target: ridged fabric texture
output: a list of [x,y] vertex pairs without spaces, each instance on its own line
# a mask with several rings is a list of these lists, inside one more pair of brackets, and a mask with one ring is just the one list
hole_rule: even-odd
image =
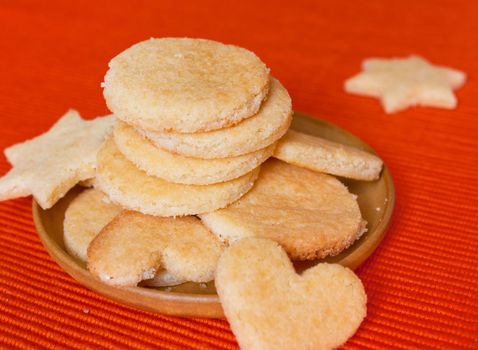
[[[286,6],[273,1],[212,2],[81,1],[0,1],[0,148],[44,132],[71,106],[88,118],[107,113],[100,87],[109,59],[132,44],[150,37],[175,36],[203,37],[240,45],[256,52],[288,89],[294,101],[294,108],[333,122],[359,136],[374,147],[390,169],[396,185],[396,210],[390,230],[378,250],[357,272],[364,283],[369,298],[368,316],[355,336],[344,347],[348,349],[478,349],[478,339],[478,82],[478,1],[339,1],[295,2]],[[238,349],[227,322],[219,320],[177,318],[137,311],[108,300],[82,287],[59,268],[42,247],[32,222],[31,199],[0,202],[0,348],[114,349]],[[393,115],[385,115],[377,100],[348,95],[343,90],[343,81],[360,70],[361,59],[372,56],[385,57],[419,54],[436,63],[450,66],[468,72],[469,82],[458,92],[459,106],[455,111],[417,108]],[[1,174],[10,169],[3,156],[0,160]]]

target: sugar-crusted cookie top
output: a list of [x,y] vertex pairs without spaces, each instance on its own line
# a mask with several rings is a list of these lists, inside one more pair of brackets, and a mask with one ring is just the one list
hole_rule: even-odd
[[155,130],[173,130],[181,132],[190,132],[210,130],[228,126],[256,113],[267,93],[269,81],[268,70],[264,63],[253,53],[240,47],[203,39],[177,38],[149,39],[134,45],[121,53],[110,61],[104,84],[104,95],[108,106],[120,119],[144,129]]

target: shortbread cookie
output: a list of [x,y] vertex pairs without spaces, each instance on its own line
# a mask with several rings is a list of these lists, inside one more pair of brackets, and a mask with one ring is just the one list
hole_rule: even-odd
[[226,208],[200,216],[207,227],[224,241],[231,243],[239,239],[250,236],[265,237],[276,241],[281,244],[292,258],[298,260],[309,260],[337,254],[352,244],[364,231],[365,222],[362,218],[355,194],[351,194],[343,184],[334,177],[294,166],[271,158],[262,165],[261,174],[252,190],[242,198]]
[[155,217],[136,212],[124,211],[105,227],[89,246],[88,251],[88,269],[96,276],[106,283],[121,286],[134,286],[142,280],[152,278],[159,268],[164,268],[175,278],[196,282],[206,282],[213,279],[217,261],[224,248],[218,239],[204,227],[196,217],[169,218]]
[[110,199],[126,208],[139,211],[146,214],[162,216],[193,215],[212,211],[224,207],[238,199],[250,190],[259,172],[258,168],[234,180],[210,185],[187,185],[171,183],[157,177],[149,176],[124,157],[119,151],[112,138],[109,138],[103,145],[98,153],[97,161],[98,165],[95,186],[107,194]]
[[0,200],[5,200],[32,195],[43,209],[49,209],[74,186],[81,181],[94,177],[96,162],[96,154],[106,135],[110,130],[114,122],[114,117],[110,116],[88,121],[82,119],[77,111],[70,110],[47,132],[30,140],[11,146],[5,150],[5,155],[13,167],[9,172],[0,179]]
[[251,350],[286,350],[333,349],[343,344],[356,332],[366,315],[367,296],[360,280],[352,271],[337,264],[319,264],[298,275],[283,249],[276,243],[267,239],[247,238],[236,243],[226,250],[219,260],[216,274],[215,285],[225,314],[241,348]]
[[65,213],[65,217],[63,226],[64,232],[64,243],[68,252],[79,259],[86,262],[87,258],[87,249],[90,243],[102,229],[105,226],[116,216],[122,211],[121,207],[107,201],[103,193],[95,189],[88,189],[79,194],[70,204]]
[[269,72],[266,66],[254,53],[242,48],[209,40],[184,38],[163,38],[146,40],[132,46],[111,60],[104,80],[104,96],[108,106],[119,119],[144,129],[163,131],[194,132],[211,130],[229,126],[253,115],[257,112],[263,100],[267,95],[269,83]]
[[443,66],[437,66],[418,56],[410,56],[406,58],[381,59],[373,58],[364,60],[362,67],[363,71],[345,82],[345,90],[351,93],[380,98],[386,113],[393,113],[415,105],[437,107],[451,109],[455,108],[458,102],[452,91],[459,88],[465,83],[466,76],[463,72]]
[[380,175],[383,163],[380,158],[370,153],[348,146],[321,138],[301,133],[290,129],[285,136],[280,140],[274,153],[274,157],[286,162],[292,164],[312,170],[359,180],[376,180]]
[[244,155],[236,157],[205,160],[203,159],[181,156],[154,146],[149,140],[143,137],[131,126],[123,122],[118,122],[114,129],[114,139],[117,146],[122,154],[139,168],[151,176],[156,176],[168,181],[176,183],[189,184],[204,185],[227,181],[237,178],[253,170],[270,157],[274,153],[275,143],[263,149]]
[[231,127],[208,132],[188,134],[157,132],[142,132],[158,146],[177,154],[206,159],[232,157],[252,152],[266,147],[281,138],[286,132],[292,122],[292,109],[291,100],[285,88],[275,79],[271,77],[271,87],[269,96],[257,114]]

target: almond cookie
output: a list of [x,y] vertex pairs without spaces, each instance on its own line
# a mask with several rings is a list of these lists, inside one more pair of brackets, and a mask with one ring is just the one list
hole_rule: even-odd
[[370,153],[348,146],[321,138],[301,133],[290,129],[285,136],[280,140],[274,153],[274,157],[286,162],[292,164],[312,170],[359,180],[375,180],[379,178],[383,163],[378,157]]
[[115,144],[113,138],[108,138],[99,151],[97,159],[97,170],[95,186],[108,195],[111,200],[129,209],[152,215],[163,216],[193,215],[212,211],[224,207],[238,199],[249,191],[258,175],[259,168],[231,181],[208,185],[187,185],[168,182],[158,177],[149,176],[124,157]]
[[203,39],[179,38],[148,39],[134,45],[121,53],[110,61],[109,68],[104,80],[104,97],[109,108],[118,118],[143,129],[163,131],[194,132],[212,130],[229,126],[253,115],[257,112],[263,100],[267,95],[269,84],[269,72],[266,66],[254,53],[239,47]]
[[5,200],[32,195],[43,209],[49,209],[73,187],[79,182],[94,177],[96,164],[96,154],[105,137],[110,130],[114,122],[114,116],[101,117],[90,121],[82,119],[77,111],[70,110],[47,132],[30,140],[11,146],[5,150],[5,155],[13,167],[7,174],[0,178],[0,200]]
[[334,349],[345,343],[357,330],[367,313],[366,305],[367,299],[364,288],[359,278],[349,269],[337,264],[319,264],[298,275],[283,249],[276,243],[266,239],[246,238],[226,249],[218,263],[215,282],[216,288],[225,314],[241,348],[251,350],[285,350]]
[[269,96],[256,115],[230,127],[218,130],[188,134],[169,132],[156,132],[140,131],[154,142],[157,146],[178,154],[205,159],[233,157],[263,149],[281,138],[286,132],[292,122],[292,108],[290,96],[285,88],[275,79],[271,77],[271,86]]
[[343,184],[334,177],[294,166],[271,158],[262,165],[261,175],[250,192],[238,201],[223,209],[200,216],[206,226],[221,239],[230,243],[242,238],[250,236],[265,237],[276,241],[282,245],[293,260],[311,260],[337,254],[352,244],[364,231],[365,222],[362,218],[355,194],[351,194]]
[[106,283],[119,286],[134,286],[143,280],[152,278],[160,268],[164,268],[175,278],[196,282],[206,282],[213,279],[218,259],[224,248],[217,238],[204,227],[196,217],[167,218],[150,216],[136,212],[124,211],[105,227],[89,246],[88,251],[88,269],[96,276]]
[[65,213],[64,226],[64,243],[67,250],[70,254],[85,262],[87,259],[87,248],[90,243],[102,229],[105,226],[116,216],[122,211],[122,207],[109,202],[103,193],[95,189],[88,189],[79,194],[70,204]]
[[131,126],[123,122],[119,122],[115,125],[114,132],[114,139],[117,146],[122,154],[139,168],[151,176],[156,176],[173,183],[204,185],[228,181],[241,176],[253,170],[270,157],[274,153],[275,143],[265,148],[251,153],[236,157],[205,160],[203,159],[181,156],[154,146],[149,140],[143,137]]

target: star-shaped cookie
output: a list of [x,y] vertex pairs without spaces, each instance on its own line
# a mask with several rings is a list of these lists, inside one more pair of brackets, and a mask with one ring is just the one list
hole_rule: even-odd
[[406,58],[381,59],[373,58],[364,60],[362,66],[363,71],[346,81],[344,86],[346,92],[379,98],[384,108],[386,113],[393,113],[416,105],[436,107],[451,109],[456,108],[457,100],[453,92],[464,84],[466,76],[463,72],[442,66],[437,66],[418,56],[410,56]]
[[32,195],[43,209],[50,208],[74,186],[80,181],[94,177],[96,164],[96,153],[113,124],[115,118],[111,116],[97,118],[91,121],[83,120],[77,111],[70,110],[47,132],[30,140],[17,144],[5,149],[5,155],[13,167],[7,174],[0,178],[0,200],[5,200]]

